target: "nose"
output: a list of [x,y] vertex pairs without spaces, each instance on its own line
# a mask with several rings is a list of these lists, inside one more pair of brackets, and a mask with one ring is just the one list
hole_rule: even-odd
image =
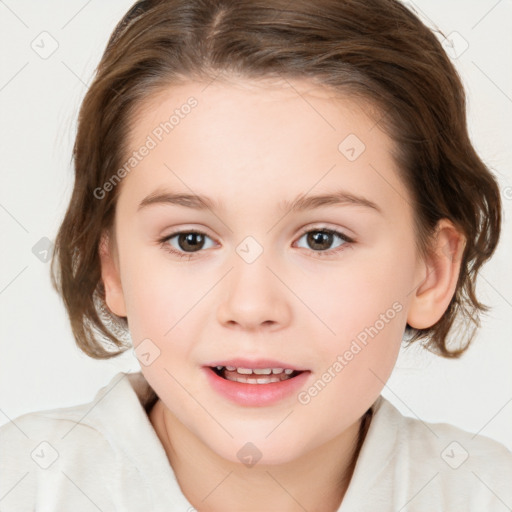
[[234,264],[232,269],[224,279],[221,286],[220,299],[218,303],[217,316],[219,322],[226,327],[253,331],[262,330],[278,330],[288,325],[291,319],[292,311],[290,301],[293,295],[283,283],[287,281],[275,269],[270,267],[264,253],[256,261],[249,263],[240,258],[234,259]]

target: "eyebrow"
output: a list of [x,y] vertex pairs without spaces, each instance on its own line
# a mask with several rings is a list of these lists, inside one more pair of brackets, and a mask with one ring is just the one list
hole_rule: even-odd
[[[301,194],[291,201],[284,200],[279,203],[279,208],[284,211],[295,212],[320,208],[326,206],[336,206],[351,205],[367,207],[376,211],[382,213],[381,208],[374,202],[364,197],[342,190],[338,190],[331,193],[316,195],[309,195]],[[204,195],[180,193],[175,193],[164,191],[155,191],[144,198],[138,206],[138,211],[151,205],[162,204],[177,205],[198,210],[206,210],[204,209],[217,210],[222,209],[222,205],[213,199]]]

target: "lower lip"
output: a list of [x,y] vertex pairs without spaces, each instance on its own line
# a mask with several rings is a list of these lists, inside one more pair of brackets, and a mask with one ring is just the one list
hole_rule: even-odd
[[225,379],[216,374],[210,367],[204,367],[207,378],[214,390],[224,397],[242,406],[262,407],[276,403],[286,398],[303,387],[310,373],[309,371],[305,371],[294,377],[283,381],[265,384],[252,384],[236,382]]

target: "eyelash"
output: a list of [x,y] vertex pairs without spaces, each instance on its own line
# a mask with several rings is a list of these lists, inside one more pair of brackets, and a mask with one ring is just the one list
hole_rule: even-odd
[[[341,232],[327,228],[309,228],[302,231],[298,239],[302,238],[305,234],[312,233],[319,233],[319,232],[336,236],[345,242],[337,248],[324,251],[319,251],[309,250],[312,252],[321,257],[327,257],[338,253],[346,249],[346,245],[354,242],[354,240]],[[195,230],[186,230],[182,231],[177,231],[166,236],[158,240],[161,247],[166,251],[180,258],[185,258],[192,259],[196,253],[186,253],[176,250],[170,246],[167,242],[176,236],[182,234],[198,234],[208,236],[203,232]],[[202,251],[199,249],[198,253]]]

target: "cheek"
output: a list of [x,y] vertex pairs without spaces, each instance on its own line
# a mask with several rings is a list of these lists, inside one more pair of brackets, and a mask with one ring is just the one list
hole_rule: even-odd
[[157,268],[132,265],[127,273],[127,277],[123,284],[123,290],[126,303],[129,326],[136,344],[136,337],[147,337],[159,339],[164,337],[165,333],[175,324],[175,314],[179,313],[176,295],[164,276],[159,273]]
[[344,268],[331,271],[328,279],[317,280],[326,284],[317,288],[304,300],[317,306],[318,315],[327,327],[323,330],[325,334],[317,338],[317,352],[320,365],[326,373],[320,375],[321,380],[330,382],[323,392],[322,383],[317,384],[322,391],[318,405],[323,401],[326,408],[342,396],[355,408],[377,396],[393,370],[399,351],[405,327],[413,280],[414,252],[406,248],[399,254],[391,242],[378,251],[378,259],[375,252],[353,254],[354,258],[346,261]]
[[[318,370],[309,386],[297,397],[298,401],[311,417],[317,417],[328,410],[330,418],[323,434],[327,439],[339,433],[339,425],[343,425],[349,418],[353,421],[365,412],[379,395],[392,372],[399,352],[406,320],[404,306],[399,302],[373,301],[369,298],[366,302],[366,309],[354,299],[347,308],[345,317],[340,319],[336,327],[336,337],[324,337],[319,345],[321,362],[317,366]],[[378,313],[370,314],[371,310]]]
[[[324,267],[308,276],[302,276],[297,288],[304,301],[323,323],[324,327],[318,322],[319,330],[324,332],[320,338],[326,340],[328,347],[342,348],[346,341],[356,337],[366,329],[376,325],[377,329],[388,339],[401,339],[401,324],[405,324],[405,315],[414,285],[414,253],[405,249],[399,252],[390,244],[381,246],[379,251],[373,249],[354,252],[338,266]],[[398,327],[388,329],[391,322]]]
[[[200,338],[200,330],[202,323],[196,320],[205,301],[201,301],[211,287],[211,283],[204,279],[199,279],[197,274],[174,262],[169,261],[161,248],[139,248],[133,246],[126,248],[123,271],[123,291],[125,298],[129,327],[136,353],[141,363],[141,369],[155,379],[163,379],[168,388],[171,377],[168,372],[174,375],[181,381],[187,377],[187,368],[194,362],[193,353],[195,345]],[[139,354],[147,349],[152,354],[159,355],[150,366],[144,366]]]
[[197,300],[200,292],[187,277],[187,273],[181,265],[168,260],[163,249],[153,246],[149,247],[139,244],[126,244],[122,266],[122,285],[125,299],[130,330],[138,336],[151,337],[162,341],[170,338],[173,329]]
[[[190,281],[182,271],[165,263],[165,257],[153,258],[134,250],[125,260],[125,279],[123,285],[126,301],[129,328],[142,373],[150,385],[164,401],[167,407],[181,418],[184,423],[192,422],[203,414],[187,393],[198,396],[201,391],[198,381],[190,381],[190,368],[194,361],[193,352],[196,343],[198,324],[194,315],[194,306],[207,289],[203,291],[194,286],[186,286]],[[149,361],[143,359],[148,354]]]

